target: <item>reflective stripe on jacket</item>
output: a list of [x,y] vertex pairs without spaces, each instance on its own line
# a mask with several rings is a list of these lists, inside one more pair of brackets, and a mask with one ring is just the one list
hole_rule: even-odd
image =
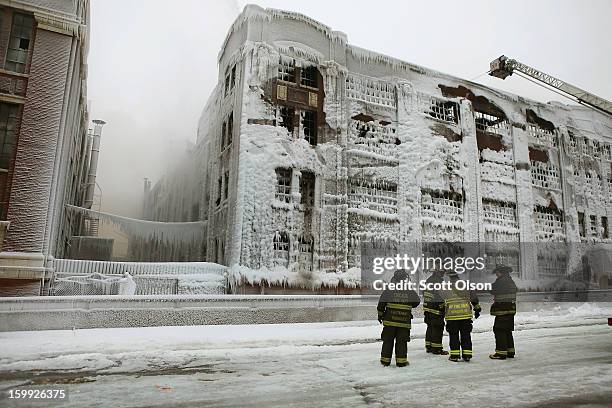
[[491,292],[494,298],[490,310],[490,314],[494,316],[515,315],[516,313],[516,298],[517,288],[512,278],[508,275],[503,275],[493,283]]
[[[424,298],[423,311],[438,315],[444,315],[445,305],[444,300],[437,291],[426,290],[423,294]],[[432,274],[426,281],[426,283],[442,283],[443,279]]]
[[407,291],[391,291],[387,290],[383,292],[377,307],[379,319],[382,319],[384,326],[389,326],[405,328],[411,328],[412,308],[417,306],[421,303],[417,293],[411,290]]

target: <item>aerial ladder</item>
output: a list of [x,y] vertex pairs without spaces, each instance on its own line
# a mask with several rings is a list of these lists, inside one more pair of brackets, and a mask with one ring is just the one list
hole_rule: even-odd
[[490,68],[489,75],[504,79],[516,72],[527,79],[532,78],[542,84],[547,85],[557,91],[564,96],[574,98],[578,102],[605,114],[612,115],[612,102],[597,96],[573,85],[533,68],[515,60],[502,55],[490,63]]

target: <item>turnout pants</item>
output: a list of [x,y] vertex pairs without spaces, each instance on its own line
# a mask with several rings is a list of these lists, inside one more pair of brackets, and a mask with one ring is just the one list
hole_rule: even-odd
[[513,357],[515,354],[514,342],[513,337],[514,319],[514,315],[505,315],[501,316],[496,316],[493,329],[496,342],[495,352],[500,355]]
[[439,315],[434,314],[429,312],[425,312],[425,323],[427,324],[427,328],[425,338],[425,345],[427,350],[436,351],[442,350],[443,346],[442,341],[444,326],[444,317]]
[[397,366],[404,366],[408,364],[407,355],[407,344],[410,340],[410,329],[390,326],[385,326],[382,331],[381,338],[383,342],[382,346],[380,362],[384,365],[390,365],[394,346],[395,346],[395,358]]
[[455,357],[472,358],[472,343],[471,339],[472,323],[472,319],[464,319],[462,320],[450,320],[446,322],[446,329],[449,334],[450,356]]

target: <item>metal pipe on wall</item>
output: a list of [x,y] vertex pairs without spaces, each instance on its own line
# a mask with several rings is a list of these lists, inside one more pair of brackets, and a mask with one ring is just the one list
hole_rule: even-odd
[[90,209],[93,203],[94,192],[95,188],[98,160],[100,147],[100,143],[102,127],[106,122],[102,120],[92,120],[95,125],[92,139],[92,143],[90,159],[88,170],[88,175],[86,196],[84,204],[86,208]]

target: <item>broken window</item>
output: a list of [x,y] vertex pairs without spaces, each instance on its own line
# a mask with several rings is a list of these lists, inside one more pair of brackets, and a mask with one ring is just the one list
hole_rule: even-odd
[[227,133],[226,140],[227,146],[231,145],[232,144],[233,136],[233,112],[231,112],[228,117],[227,122]]
[[507,122],[505,118],[500,117],[490,114],[478,111],[475,111],[474,114],[475,119],[476,129],[481,131],[498,134],[503,134],[507,129]]
[[421,215],[422,241],[429,241],[458,242],[463,241],[464,236],[463,223],[463,200],[460,194],[450,191],[421,190]]
[[518,240],[518,226],[516,212],[516,205],[513,203],[487,199],[483,199],[483,211],[485,227],[485,236],[487,242],[502,242]]
[[549,147],[558,147],[558,142],[556,133],[552,131],[545,129],[541,128],[537,125],[531,124],[527,124],[527,131],[530,137],[530,141],[535,144],[541,145]]
[[220,149],[222,153],[225,149],[226,138],[227,128],[227,123],[225,122],[224,121],[222,125],[221,136]]
[[608,239],[609,237],[609,233],[608,220],[607,216],[602,216],[601,218],[602,234],[602,238],[604,239]]
[[349,207],[356,208],[365,208],[383,213],[392,214],[397,213],[397,183],[389,182],[382,180],[370,180],[358,178],[349,178]]
[[19,13],[14,13],[7,53],[6,56],[5,69],[11,71],[20,73],[24,73],[25,71],[30,44],[34,23],[33,16]]
[[455,221],[458,222],[463,222],[463,204],[462,197],[460,194],[449,191],[443,191],[423,190],[421,197],[421,213],[422,217],[429,217],[443,220],[451,222]]
[[317,144],[317,117],[316,112],[307,110],[302,113],[302,124],[304,136],[307,142],[311,145],[316,146]]
[[229,72],[225,74],[224,89],[224,96],[227,96],[229,92],[230,80],[230,74]]
[[350,148],[368,152],[375,153],[392,161],[397,160],[399,156],[399,152],[396,147],[401,143],[396,134],[396,128],[392,125],[388,123],[386,125],[378,124],[373,121],[366,122],[359,120],[351,119],[349,123],[348,143]]
[[302,171],[300,179],[300,184],[301,204],[302,204],[308,207],[313,207],[314,205],[315,180],[315,176],[312,172],[306,171]]
[[445,122],[459,124],[459,112],[457,103],[449,101],[443,101],[435,98],[431,98],[430,102],[430,106],[429,115],[432,117]]
[[286,232],[282,232],[276,231],[273,240],[273,245],[274,257],[277,261],[281,261],[281,264],[287,264],[289,260],[289,237]]
[[223,185],[224,183],[224,199],[226,199],[228,198],[229,186],[229,170],[224,173],[224,180]]
[[544,188],[560,190],[560,175],[558,167],[549,162],[544,162],[537,160],[531,160],[530,163],[531,164],[530,168],[532,185]]
[[288,130],[291,135],[294,129],[294,125],[295,109],[291,107],[284,106],[280,108],[280,117],[281,121],[280,126],[284,127]]
[[222,193],[223,181],[222,175],[219,175],[218,179],[217,194],[216,205],[218,206],[221,202]]
[[582,212],[578,212],[578,220],[579,232],[579,236],[582,238],[586,237],[586,231],[585,224],[584,213]]
[[278,200],[286,203],[290,203],[291,199],[291,182],[292,174],[291,169],[277,168],[276,171],[277,181],[276,192],[275,196]]
[[539,241],[564,241],[565,238],[562,212],[555,208],[540,206],[536,206],[534,211],[536,240]]
[[302,68],[301,73],[301,85],[310,87],[315,88],[317,88],[317,68],[314,66],[308,66],[310,67]]
[[597,222],[597,217],[594,215],[590,215],[589,218],[590,236],[593,237],[599,237]]
[[348,98],[388,107],[396,107],[395,86],[389,82],[357,74],[349,74],[346,79],[346,96]]
[[295,59],[287,57],[281,55],[279,60],[278,73],[278,79],[282,81],[294,83],[296,82],[295,69]]

